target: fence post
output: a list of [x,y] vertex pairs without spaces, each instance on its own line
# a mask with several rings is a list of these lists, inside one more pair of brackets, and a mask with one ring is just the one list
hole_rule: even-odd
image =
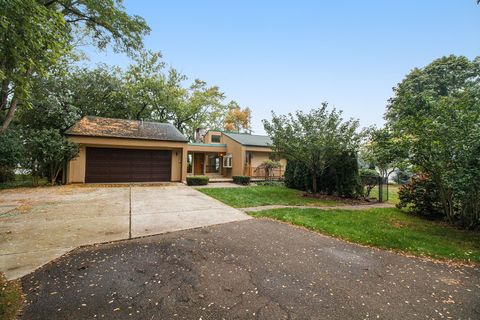
[[383,201],[383,181],[382,177],[379,177],[378,180],[378,189],[379,187],[378,196],[378,200],[381,204]]

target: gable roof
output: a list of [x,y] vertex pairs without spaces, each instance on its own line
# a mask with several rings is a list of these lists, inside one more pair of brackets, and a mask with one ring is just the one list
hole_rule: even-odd
[[221,132],[224,134],[235,141],[243,145],[248,146],[269,147],[271,147],[271,141],[270,137],[261,135],[254,135],[242,133],[225,132]]
[[89,116],[85,116],[66,131],[67,135],[83,136],[106,137],[140,139],[168,141],[188,142],[188,139],[176,128],[172,124],[168,123],[149,122],[134,120],[118,119],[98,117]]

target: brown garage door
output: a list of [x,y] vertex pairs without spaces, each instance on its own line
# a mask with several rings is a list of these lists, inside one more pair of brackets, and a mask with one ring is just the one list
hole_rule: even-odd
[[105,148],[87,148],[86,153],[86,177],[85,179],[87,183],[115,182],[146,182],[171,181],[171,151],[163,150],[149,150],[127,149]]

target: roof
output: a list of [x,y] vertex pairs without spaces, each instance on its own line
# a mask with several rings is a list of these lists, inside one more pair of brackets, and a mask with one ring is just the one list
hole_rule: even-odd
[[140,139],[184,142],[188,142],[188,139],[175,127],[169,123],[148,122],[135,120],[120,119],[86,116],[80,120],[66,131],[66,135],[84,136],[107,137],[121,138]]
[[224,134],[235,141],[243,145],[248,146],[269,147],[271,147],[271,142],[272,144],[270,137],[261,135],[253,135],[244,133],[222,132]]
[[193,146],[197,146],[214,147],[226,147],[226,144],[216,143],[200,143],[195,142],[191,143],[189,143],[187,144]]

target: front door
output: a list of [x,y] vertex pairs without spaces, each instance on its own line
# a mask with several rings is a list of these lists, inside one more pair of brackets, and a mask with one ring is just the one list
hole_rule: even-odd
[[194,175],[203,175],[204,161],[204,154],[200,153],[194,153]]
[[244,175],[248,176],[252,176],[252,162],[253,154],[250,152],[246,152],[245,165],[244,171]]

